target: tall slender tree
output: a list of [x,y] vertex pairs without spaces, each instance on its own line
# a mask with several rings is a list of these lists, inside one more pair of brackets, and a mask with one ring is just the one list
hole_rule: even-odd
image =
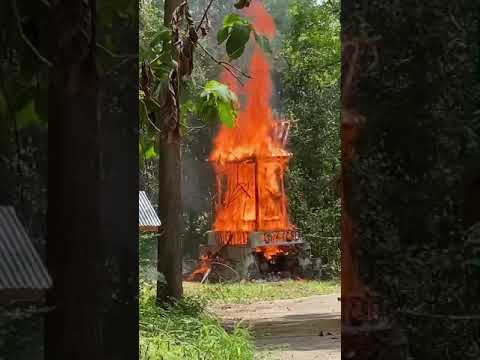
[[[47,263],[54,281],[54,287],[49,295],[48,302],[54,309],[47,318],[46,329],[46,354],[49,359],[100,359],[103,355],[101,340],[102,314],[99,310],[103,283],[100,273],[101,234],[100,189],[100,130],[98,76],[96,67],[95,34],[95,1],[76,1],[72,3],[57,1],[52,3],[54,16],[52,34],[56,39],[51,57],[54,65],[50,74],[49,107],[49,191]],[[57,34],[63,34],[59,39]]]
[[[183,295],[182,278],[182,233],[183,223],[181,201],[181,145],[180,124],[178,104],[180,91],[178,80],[183,74],[178,73],[174,70],[170,75],[172,87],[168,90],[173,92],[169,106],[156,113],[157,121],[162,124],[159,139],[159,214],[162,221],[163,230],[158,241],[158,272],[164,275],[165,279],[160,279],[157,288],[157,298],[163,300],[169,297],[179,298]],[[174,12],[183,0],[165,0],[164,23],[166,27],[170,28]]]

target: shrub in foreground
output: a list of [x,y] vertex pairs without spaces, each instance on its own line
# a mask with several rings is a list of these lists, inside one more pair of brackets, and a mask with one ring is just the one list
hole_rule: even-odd
[[247,330],[238,328],[231,333],[227,333],[216,318],[205,311],[205,303],[195,297],[186,297],[173,305],[165,308],[158,307],[155,303],[155,289],[151,287],[142,287],[140,301],[140,360],[178,360],[182,359],[197,360],[214,360],[218,359],[227,360],[252,360],[254,351],[253,343]]

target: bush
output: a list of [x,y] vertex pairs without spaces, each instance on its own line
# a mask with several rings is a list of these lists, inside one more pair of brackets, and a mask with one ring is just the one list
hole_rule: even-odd
[[141,291],[140,302],[140,360],[175,360],[179,359],[200,360],[214,360],[218,359],[227,360],[253,360],[254,348],[250,335],[247,330],[240,328],[234,329],[232,333],[227,333],[215,317],[205,311],[205,302],[195,297],[186,297],[172,305],[162,308],[155,304],[155,288],[144,286]]

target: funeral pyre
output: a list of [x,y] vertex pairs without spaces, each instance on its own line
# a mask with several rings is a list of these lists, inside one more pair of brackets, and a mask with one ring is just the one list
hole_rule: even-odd
[[[221,278],[220,272],[225,274],[234,271],[238,278],[305,277],[312,271],[312,265],[309,246],[301,239],[297,230],[290,220],[287,210],[287,198],[285,190],[284,175],[292,155],[286,148],[290,126],[290,122],[275,118],[270,103],[272,92],[271,66],[268,59],[260,47],[256,45],[251,60],[249,71],[251,78],[242,88],[228,72],[222,73],[222,81],[228,85],[232,91],[245,100],[244,107],[240,109],[234,128],[222,126],[214,141],[214,148],[209,159],[215,171],[216,177],[216,211],[213,230],[208,232],[208,245],[201,247],[201,265],[189,276],[190,280],[205,280],[207,276]],[[259,1],[255,1],[244,12],[250,17],[257,32],[271,39],[275,36],[276,30],[273,19]],[[213,264],[218,264],[216,275],[212,274]]]

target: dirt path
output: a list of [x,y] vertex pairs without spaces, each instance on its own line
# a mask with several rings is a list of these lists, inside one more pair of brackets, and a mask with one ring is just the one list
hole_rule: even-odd
[[286,360],[311,360],[315,359],[330,360],[340,360],[340,304],[338,300],[339,294],[322,295],[290,300],[278,300],[245,305],[226,305],[214,307],[210,309],[223,319],[226,327],[231,327],[240,322],[244,325],[250,327],[255,335],[258,352],[257,359]]

